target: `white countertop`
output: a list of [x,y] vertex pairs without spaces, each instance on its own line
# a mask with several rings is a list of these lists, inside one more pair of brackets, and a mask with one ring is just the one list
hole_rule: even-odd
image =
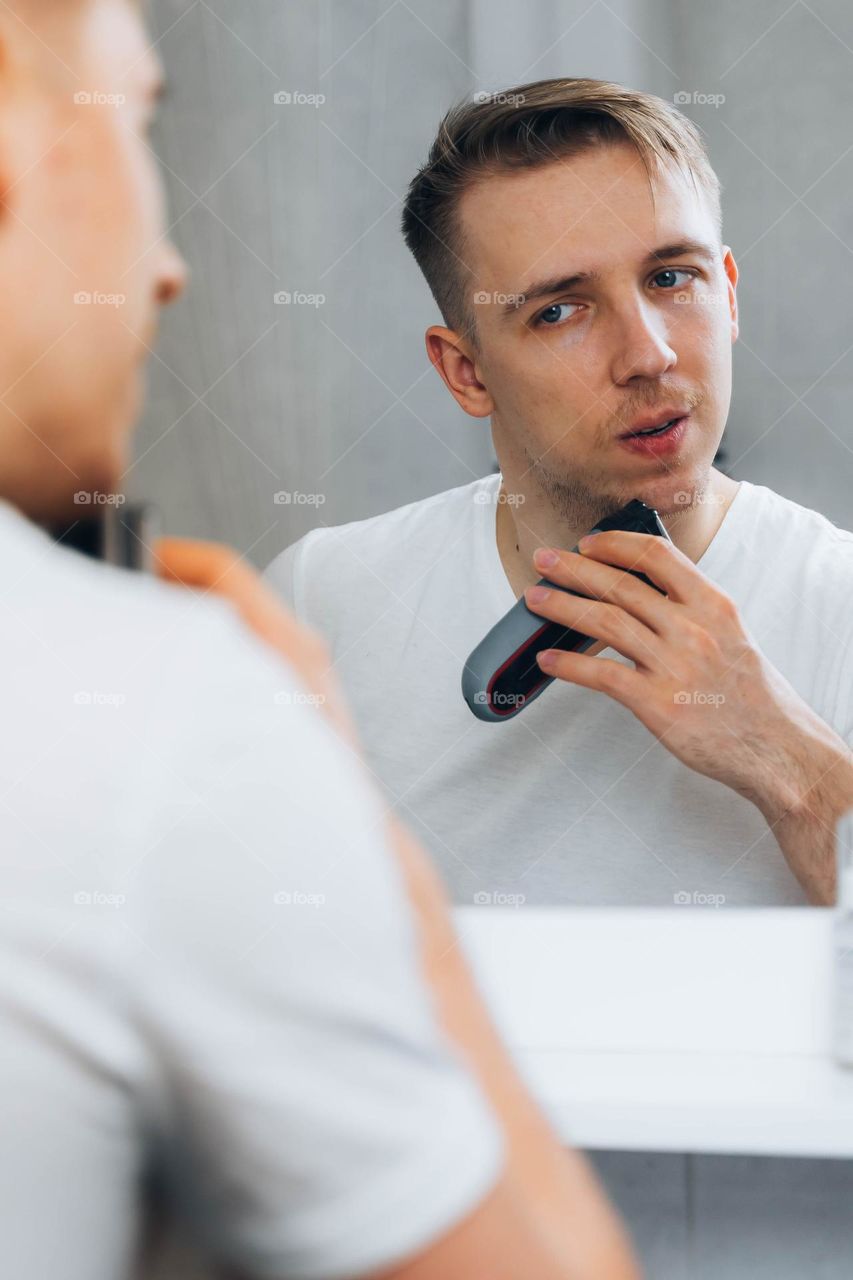
[[497,1022],[527,1080],[565,1139],[577,1146],[602,1149],[806,1156],[853,1157],[853,1071],[836,1067],[831,1058],[831,911],[807,908],[750,910],[680,907],[665,910],[623,909],[497,908],[487,906],[456,909],[464,945]]

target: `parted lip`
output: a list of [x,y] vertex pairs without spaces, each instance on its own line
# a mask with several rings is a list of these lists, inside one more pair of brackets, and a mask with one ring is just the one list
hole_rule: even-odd
[[660,409],[649,413],[637,419],[628,430],[621,434],[619,438],[625,438],[647,429],[661,426],[669,420],[687,416],[689,410],[683,407],[675,406],[665,406]]

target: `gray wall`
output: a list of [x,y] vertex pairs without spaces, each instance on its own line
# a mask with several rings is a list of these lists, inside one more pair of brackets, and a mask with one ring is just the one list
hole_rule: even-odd
[[[364,517],[483,474],[493,465],[488,426],[462,415],[425,362],[422,333],[436,311],[398,232],[400,198],[447,104],[472,90],[553,74],[605,75],[669,97],[678,91],[726,95],[721,107],[692,102],[686,109],[704,130],[725,188],[726,234],[741,264],[742,337],[735,350],[735,393],[726,441],[732,474],[769,485],[849,526],[853,463],[850,403],[853,201],[846,199],[853,167],[853,13],[842,0],[703,4],[696,0],[542,0],[524,7],[507,0],[186,0],[153,0],[152,21],[171,83],[154,142],[165,166],[176,240],[194,269],[190,296],[166,318],[130,490],[157,496],[170,531],[225,538],[260,564],[313,525]],[[324,105],[274,105],[273,94],[280,91],[325,94]],[[274,304],[279,291],[326,295],[323,306]],[[321,498],[277,506],[273,495],[282,491]]]
[[821,511],[849,529],[853,524],[853,432],[850,409],[853,374],[853,11],[847,0],[796,0],[792,5],[761,0],[748,6],[725,0],[710,6],[679,0],[671,61],[680,78],[676,88],[726,96],[722,107],[695,105],[688,110],[706,133],[711,155],[724,184],[724,233],[740,265],[741,337],[735,348],[735,389],[727,439],[733,475],[765,484]]
[[[381,17],[383,6],[373,2],[321,3],[256,0],[248,4],[158,0],[153,10],[171,86],[156,136],[177,224],[172,234],[194,269],[191,296],[166,318],[135,470],[132,488],[158,496],[170,531],[226,538],[261,563],[313,524],[359,518],[481,475],[492,465],[488,429],[470,423],[452,404],[425,360],[422,331],[434,318],[434,308],[398,232],[399,198],[445,105],[468,91],[471,74],[451,49],[466,50],[468,41],[465,5],[408,0]],[[326,94],[323,107],[272,102],[276,91]],[[274,305],[276,291],[326,295],[324,305]],[[274,505],[279,491],[323,495],[324,505]]]

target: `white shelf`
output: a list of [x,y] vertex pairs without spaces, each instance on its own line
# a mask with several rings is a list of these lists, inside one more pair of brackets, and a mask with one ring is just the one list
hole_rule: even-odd
[[853,1072],[836,1067],[831,1058],[831,911],[815,909],[717,910],[713,908],[629,909],[482,908],[457,909],[458,926],[488,1003],[525,1076],[566,1141],[588,1148],[853,1158]]

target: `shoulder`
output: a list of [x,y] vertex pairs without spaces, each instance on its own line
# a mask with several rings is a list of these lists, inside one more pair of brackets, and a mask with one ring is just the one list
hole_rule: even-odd
[[762,534],[770,538],[783,540],[787,544],[799,544],[806,550],[805,539],[811,539],[823,549],[831,550],[840,557],[842,563],[849,562],[853,554],[853,532],[836,525],[823,514],[797,502],[765,486],[744,481],[748,503],[760,524]]
[[81,744],[90,738],[96,747],[104,717],[115,711],[109,733],[115,748],[110,761],[100,757],[103,768],[115,766],[142,741],[153,743],[162,729],[159,753],[165,757],[195,741],[202,754],[207,734],[218,740],[273,706],[276,692],[301,688],[301,681],[281,656],[253,635],[231,603],[215,594],[166,584],[151,575],[116,568],[53,543],[42,531],[18,519],[10,530],[0,517],[0,542],[12,557],[3,590],[10,617],[0,640],[0,649],[10,669],[31,673],[29,691],[21,684],[9,693],[26,725],[25,699],[44,725],[70,729]]
[[748,570],[742,577],[742,589],[748,593],[748,606],[771,636],[792,645],[807,658],[816,680],[833,684],[838,672],[849,664],[853,637],[853,611],[849,605],[853,594],[853,532],[837,526],[824,515],[762,485],[749,485],[743,496],[748,500],[741,513],[737,541],[732,552]]
[[393,577],[397,569],[405,570],[406,578],[415,578],[436,560],[436,545],[460,535],[482,517],[482,507],[494,501],[501,475],[495,473],[369,518],[312,530],[278,556],[267,569],[266,576],[300,614],[310,618],[313,607],[320,605],[325,594],[338,580],[350,586],[355,582],[372,595],[392,595],[405,584]]
[[748,510],[741,531],[741,541],[764,559],[768,575],[811,600],[821,600],[830,609],[841,608],[845,616],[849,615],[849,593],[853,587],[853,532],[836,525],[823,514],[780,494],[766,486],[749,484],[747,492]]
[[[53,599],[73,597],[73,605],[64,608],[78,624],[63,634],[61,642],[71,661],[86,660],[132,672],[141,684],[172,685],[188,696],[194,688],[225,685],[225,672],[230,681],[267,679],[279,659],[248,630],[233,603],[215,593],[167,584],[150,575],[120,569],[68,553],[56,558],[50,569],[55,582],[51,595]],[[41,604],[47,620],[52,621],[53,607],[50,602]]]

